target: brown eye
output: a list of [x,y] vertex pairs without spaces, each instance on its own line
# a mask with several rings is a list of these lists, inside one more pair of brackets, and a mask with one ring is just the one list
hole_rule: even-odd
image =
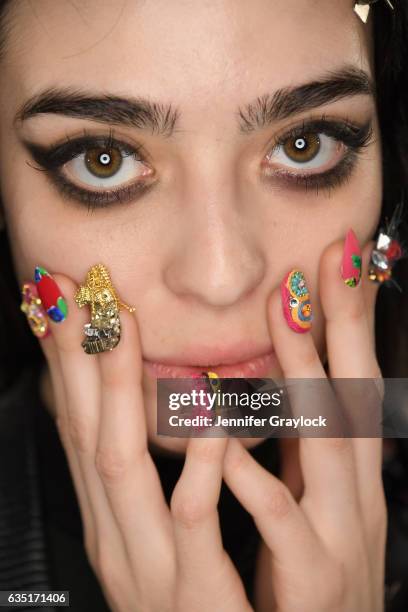
[[284,173],[286,171],[290,171],[297,170],[302,172],[309,171],[327,170],[332,167],[344,156],[345,148],[343,144],[340,140],[321,132],[305,132],[295,134],[286,136],[272,150],[266,157],[266,167],[268,172]]
[[116,174],[122,165],[123,158],[121,154],[117,149],[111,148],[102,148],[89,149],[85,154],[84,159],[87,169],[95,176],[99,178],[108,178]]
[[106,188],[117,188],[126,185],[134,184],[138,181],[146,179],[154,174],[153,169],[128,149],[117,146],[108,146],[103,144],[99,146],[92,146],[84,148],[83,152],[78,155],[63,165],[63,172],[71,182],[77,184],[78,181],[85,186],[105,189]]
[[300,163],[305,163],[310,161],[320,152],[320,140],[318,134],[312,133],[307,133],[299,136],[293,137],[286,141],[282,148],[286,155],[293,161]]

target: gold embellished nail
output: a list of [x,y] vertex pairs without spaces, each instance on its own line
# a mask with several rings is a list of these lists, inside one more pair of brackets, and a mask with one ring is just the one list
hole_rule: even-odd
[[96,264],[88,271],[85,284],[79,287],[75,295],[75,301],[80,308],[88,304],[91,309],[91,322],[84,325],[85,338],[81,344],[87,354],[93,354],[111,350],[118,345],[121,335],[121,327],[119,315],[120,307],[125,308],[133,313],[136,309],[127,305],[120,300],[112,284],[110,275],[105,265],[101,264]]

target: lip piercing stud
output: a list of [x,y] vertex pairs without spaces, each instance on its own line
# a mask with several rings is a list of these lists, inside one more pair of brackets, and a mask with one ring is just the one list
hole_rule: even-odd
[[91,322],[84,325],[85,338],[81,344],[86,354],[94,354],[112,350],[118,345],[121,335],[121,327],[119,313],[121,307],[125,308],[132,313],[136,309],[122,302],[119,298],[112,284],[108,270],[103,264],[96,264],[88,271],[85,285],[80,286],[75,295],[75,301],[80,308],[88,304],[91,309]]

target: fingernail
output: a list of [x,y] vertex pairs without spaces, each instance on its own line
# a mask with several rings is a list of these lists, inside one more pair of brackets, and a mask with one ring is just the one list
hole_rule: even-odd
[[36,285],[31,282],[24,282],[21,288],[22,301],[20,307],[21,311],[25,314],[32,332],[36,337],[42,339],[47,337],[50,333],[48,320],[41,300],[38,296]]
[[359,284],[361,277],[361,269],[362,263],[361,250],[356,236],[353,230],[350,228],[347,233],[344,244],[343,255],[341,266],[341,275],[346,285],[350,287],[355,287]]
[[295,268],[287,274],[281,283],[281,296],[284,316],[290,328],[299,333],[308,332],[311,328],[311,323],[313,319],[309,293],[303,272]]
[[401,257],[406,256],[401,244],[394,236],[394,232],[390,230],[389,234],[380,231],[376,242],[370,256],[370,260],[368,268],[368,278],[372,281],[379,284],[383,283],[387,286],[393,283],[401,290],[398,284],[392,277],[392,270],[395,264]]
[[67,304],[58,285],[50,274],[44,268],[37,266],[35,269],[35,280],[39,296],[48,315],[54,322],[61,322],[65,320],[67,316]]

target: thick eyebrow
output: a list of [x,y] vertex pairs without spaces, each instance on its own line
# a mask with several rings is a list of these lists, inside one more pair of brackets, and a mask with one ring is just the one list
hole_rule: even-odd
[[[148,129],[157,134],[169,137],[175,132],[180,115],[179,111],[170,104],[163,104],[141,97],[123,97],[109,94],[99,95],[68,87],[62,88],[50,87],[28,99],[15,115],[14,123],[25,120],[40,114],[49,113],[142,129]],[[360,94],[375,96],[375,87],[369,75],[364,71],[352,66],[347,66],[337,71],[328,73],[319,79],[290,88],[282,88],[271,94],[266,94],[257,98],[242,109],[238,108],[238,119],[240,131],[246,133],[261,129],[275,121],[284,119],[299,113],[343,98]]]
[[375,86],[367,72],[352,66],[345,66],[339,70],[326,73],[323,77],[298,86],[279,89],[272,94],[266,94],[257,98],[242,109],[238,108],[238,116],[240,131],[245,134],[264,128],[273,122],[284,119],[304,111],[312,109],[343,98],[362,94],[375,97]]
[[143,129],[147,129],[164,136],[171,136],[174,132],[178,117],[178,111],[169,104],[161,104],[151,101],[146,98],[133,98],[110,95],[93,95],[77,89],[50,87],[27,100],[15,115],[14,123],[45,113],[52,113],[77,118],[88,119],[103,123],[116,124]]

